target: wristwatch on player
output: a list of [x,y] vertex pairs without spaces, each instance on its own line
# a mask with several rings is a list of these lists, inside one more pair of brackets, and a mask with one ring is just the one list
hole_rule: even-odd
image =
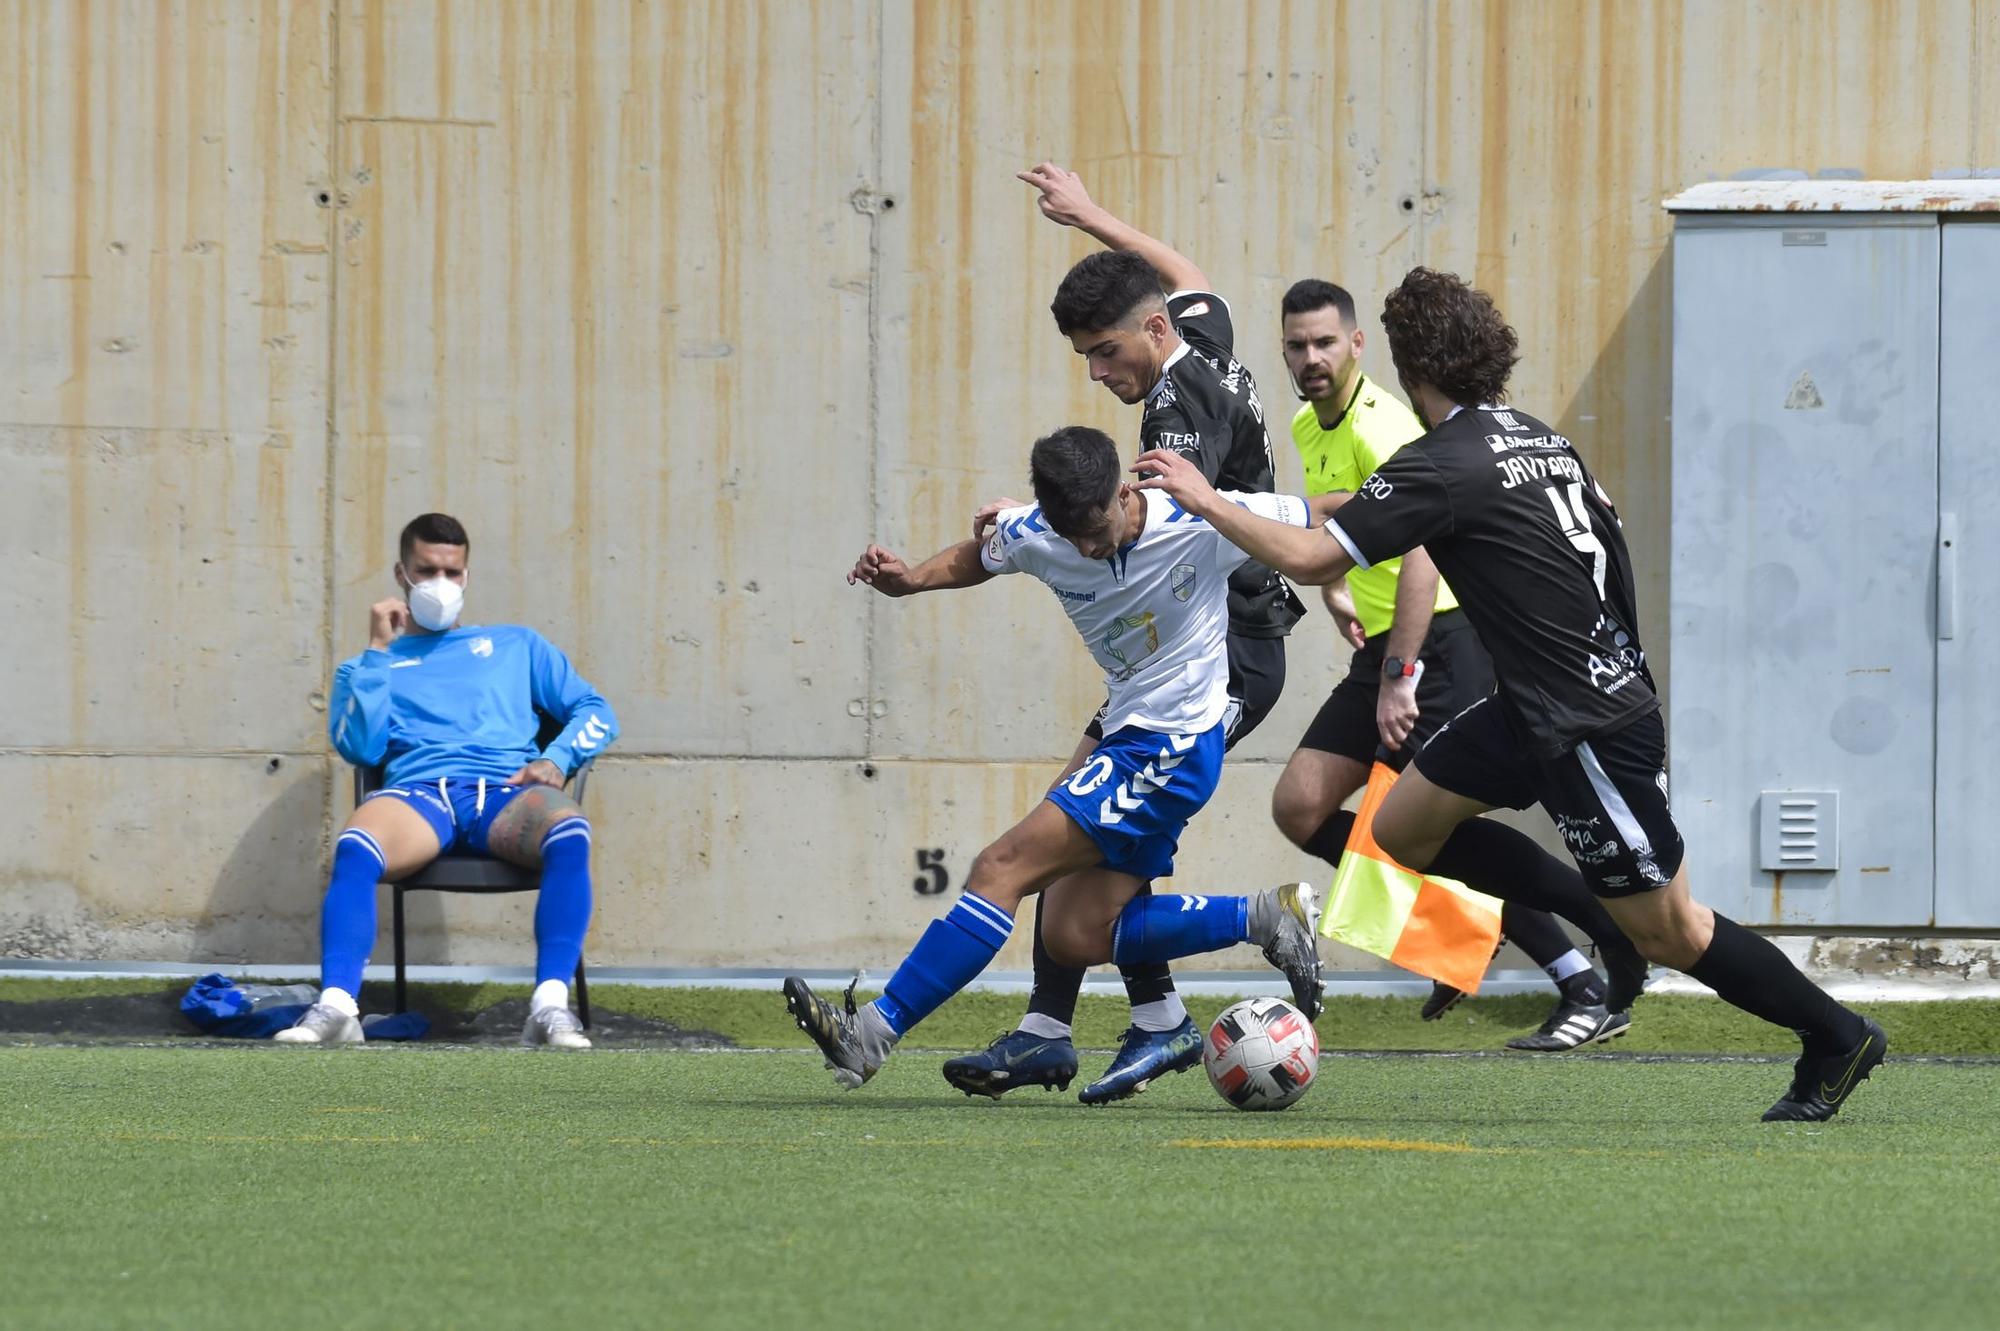
[[1383,674],[1385,678],[1402,677],[1414,682],[1420,679],[1424,669],[1424,664],[1421,659],[1405,660],[1395,656],[1387,656],[1383,664]]

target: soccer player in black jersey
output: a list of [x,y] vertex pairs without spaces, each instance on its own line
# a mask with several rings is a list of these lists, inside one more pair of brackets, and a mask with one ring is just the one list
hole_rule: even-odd
[[1501,399],[1516,356],[1516,338],[1488,297],[1454,276],[1418,268],[1389,296],[1382,319],[1403,391],[1430,429],[1387,461],[1321,530],[1287,529],[1222,502],[1198,470],[1164,449],[1146,454],[1135,469],[1238,546],[1300,581],[1319,584],[1422,544],[1455,591],[1493,659],[1499,690],[1463,711],[1423,748],[1376,815],[1375,837],[1400,862],[1454,877],[1504,858],[1522,865],[1554,858],[1480,813],[1538,803],[1550,814],[1586,883],[1648,959],[1692,975],[1732,1005],[1798,1033],[1804,1048],[1787,1091],[1764,1115],[1765,1120],[1823,1120],[1832,1116],[1886,1054],[1886,1039],[1878,1024],[1839,1004],[1798,970],[1774,944],[1693,900],[1669,803],[1665,733],[1640,637],[1631,565],[1616,512],[1569,440]]
[[[1228,307],[1196,264],[1167,245],[1120,220],[1095,203],[1076,174],[1047,161],[1018,175],[1039,192],[1038,207],[1050,220],[1085,231],[1108,247],[1078,262],[1062,280],[1051,308],[1059,330],[1086,360],[1091,377],[1128,405],[1141,405],[1140,448],[1170,450],[1188,459],[1209,482],[1226,491],[1269,492],[1274,486],[1272,453],[1254,380],[1233,355],[1233,328]],[[1033,993],[1021,1026],[978,1054],[948,1061],[943,1074],[957,1089],[994,1096],[1025,1084],[1066,1086],[1078,1067],[1069,1029],[1085,972],[1056,964],[1046,946],[1037,904]],[[1285,677],[1284,637],[1305,611],[1290,587],[1268,567],[1253,560],[1230,577],[1228,648],[1232,713],[1225,734],[1231,747],[1256,728],[1277,702]],[[1177,994],[1166,965],[1123,968],[1134,1019],[1109,1070],[1079,1096],[1094,1105],[1134,1095],[1159,1076],[1200,1062],[1202,1038]],[[1064,772],[1065,777],[1088,758],[1102,736],[1093,719]],[[973,521],[975,538],[992,515],[1015,501],[1003,500],[982,508]]]

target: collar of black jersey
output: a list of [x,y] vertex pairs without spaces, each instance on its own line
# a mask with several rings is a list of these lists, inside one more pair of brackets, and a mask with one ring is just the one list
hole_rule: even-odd
[[1191,352],[1190,344],[1183,339],[1178,347],[1163,363],[1154,385],[1147,393],[1147,400],[1150,401],[1160,393],[1168,382],[1169,372],[1177,362]]

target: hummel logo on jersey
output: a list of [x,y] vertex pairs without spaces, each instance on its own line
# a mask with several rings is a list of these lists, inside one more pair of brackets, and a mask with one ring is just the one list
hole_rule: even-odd
[[593,713],[588,718],[582,730],[578,732],[572,746],[578,750],[587,752],[597,749],[609,736],[609,730],[601,721],[597,715]]
[[480,637],[472,642],[470,646],[472,654],[479,657],[490,657],[493,651],[493,644],[490,638]]
[[1038,533],[1047,530],[1042,518],[1041,510],[1037,506],[1026,513],[1003,524],[1001,530],[1007,540],[1017,540],[1026,532]]

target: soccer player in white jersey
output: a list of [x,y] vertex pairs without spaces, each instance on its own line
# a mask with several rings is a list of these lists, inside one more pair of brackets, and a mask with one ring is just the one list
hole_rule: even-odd
[[[1313,935],[1318,913],[1312,887],[1294,883],[1250,897],[1140,894],[1150,879],[1171,873],[1180,832],[1213,793],[1220,770],[1228,705],[1228,580],[1246,556],[1167,498],[1124,484],[1115,443],[1101,431],[1071,425],[1036,442],[1030,455],[1035,504],[1002,511],[990,540],[961,541],[915,567],[871,544],[847,577],[890,595],[975,586],[1003,573],[1026,572],[1048,585],[1101,667],[1109,696],[1099,744],[1076,772],[975,858],[962,898],[927,930],[890,979],[881,998],[857,1010],[849,987],[844,1011],[820,998],[797,976],[783,983],[788,1009],[825,1055],[838,1083],[851,1089],[873,1077],[901,1037],[979,974],[1004,945],[1024,900],[1065,878],[1046,903],[1043,938],[1058,961],[1070,965],[1166,961],[1250,940],[1284,973],[1309,1019],[1321,1011],[1320,967]],[[1293,496],[1233,493],[1230,499],[1263,516],[1302,527],[1332,510]]]

